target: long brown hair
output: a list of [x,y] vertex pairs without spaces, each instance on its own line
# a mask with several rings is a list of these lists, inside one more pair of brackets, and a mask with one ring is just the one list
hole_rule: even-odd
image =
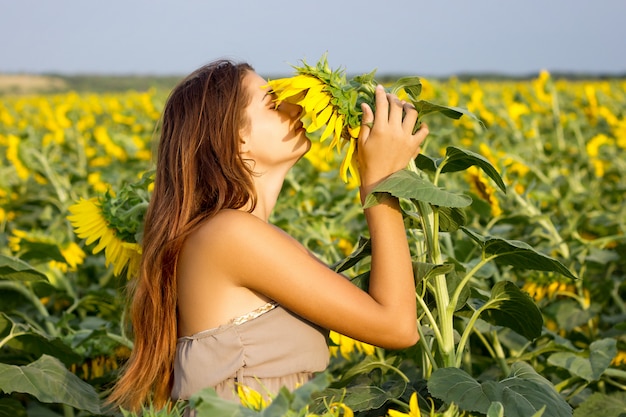
[[132,353],[106,402],[136,411],[149,401],[159,408],[169,399],[172,383],[177,336],[177,263],[185,238],[207,219],[226,208],[240,208],[251,202],[254,207],[255,195],[250,170],[239,154],[240,130],[247,123],[244,111],[249,99],[242,87],[242,79],[252,68],[246,64],[220,60],[200,68],[181,81],[171,92],[164,109],[158,151],[154,189],[144,223],[143,252],[139,277],[132,283],[130,313],[134,342]]

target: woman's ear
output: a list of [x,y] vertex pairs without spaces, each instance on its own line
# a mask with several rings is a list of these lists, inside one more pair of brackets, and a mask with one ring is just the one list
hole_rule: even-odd
[[248,153],[250,150],[250,139],[245,130],[242,129],[240,132],[239,147],[239,152],[242,154]]

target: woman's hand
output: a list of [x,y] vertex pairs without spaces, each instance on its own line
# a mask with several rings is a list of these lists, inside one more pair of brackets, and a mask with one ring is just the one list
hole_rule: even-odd
[[428,128],[424,123],[414,135],[412,132],[418,117],[418,113],[412,104],[399,100],[395,95],[385,93],[384,88],[378,84],[375,94],[376,110],[375,116],[369,105],[362,103],[362,109],[363,113],[362,124],[357,147],[358,151],[357,156],[361,181],[362,193],[363,198],[381,181],[390,175],[406,167],[410,160],[416,158],[420,151],[420,146],[428,134]]

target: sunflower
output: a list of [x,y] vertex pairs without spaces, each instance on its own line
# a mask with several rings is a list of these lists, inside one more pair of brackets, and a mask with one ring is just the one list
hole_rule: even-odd
[[496,189],[492,186],[484,176],[481,170],[475,166],[472,166],[467,169],[467,177],[472,191],[486,201],[489,205],[491,209],[491,214],[494,216],[500,216],[502,212],[496,193]]
[[113,272],[118,277],[127,266],[127,276],[135,276],[138,270],[141,253],[141,248],[139,244],[125,241],[119,238],[114,229],[110,227],[109,222],[107,222],[100,200],[96,198],[86,199],[82,199],[68,208],[71,214],[67,217],[74,228],[74,232],[79,238],[84,239],[86,244],[89,245],[97,241],[99,243],[93,248],[92,253],[96,254],[104,250],[106,266],[113,265]]
[[410,398],[409,403],[409,408],[408,413],[401,412],[393,409],[388,410],[388,417],[421,417],[421,413],[418,402],[417,393],[414,391]]
[[267,407],[271,401],[271,400],[265,397],[257,391],[249,387],[242,384],[237,384],[237,394],[239,398],[242,405],[246,407],[255,411],[259,412]]
[[[378,83],[374,77],[375,71],[354,77],[348,80],[343,69],[331,70],[324,55],[314,67],[303,61],[301,66],[294,66],[296,74],[292,77],[269,80],[266,86],[275,96],[275,102],[278,106],[284,101],[302,106],[300,118],[309,137],[313,140],[318,139],[321,143],[331,138],[329,147],[340,151],[347,146],[339,171],[340,176],[344,182],[348,183],[348,174],[357,184],[360,182],[356,156],[357,139],[360,132],[362,115],[361,104],[366,103],[375,108],[375,90]],[[422,89],[420,78],[416,76],[401,77],[386,90],[409,102],[418,110],[419,115],[413,132],[420,128],[422,115],[441,112],[444,116],[457,119],[466,114],[476,119],[474,115],[463,109],[435,104],[419,99]]]
[[[347,150],[340,166],[340,176],[344,182],[348,183],[348,174],[358,182],[359,178],[356,162],[356,143],[360,130],[360,119],[362,113],[357,105],[359,98],[363,101],[363,86],[356,83],[348,83],[342,70],[332,71],[328,66],[327,62],[324,57],[314,68],[303,62],[303,67],[295,67],[297,73],[294,77],[269,80],[267,86],[275,94],[275,101],[277,105],[284,101],[302,106],[302,112],[300,118],[308,135],[323,142],[330,138],[329,148],[340,150],[347,145]],[[373,90],[368,84],[369,90]]]
[[346,359],[350,359],[352,354],[358,352],[368,355],[373,355],[375,352],[375,346],[355,340],[349,337],[345,336],[331,330],[329,337],[333,345],[329,347],[330,352],[333,357],[337,357],[339,353]]
[[113,271],[116,276],[120,275],[125,269],[128,277],[133,277],[138,274],[141,255],[141,238],[144,218],[153,185],[153,170],[143,174],[138,181],[124,185],[116,194],[109,191],[99,198],[81,199],[69,208],[71,215],[67,217],[74,228],[74,233],[88,245],[98,241],[92,252],[96,254],[104,250],[106,266],[113,265]]

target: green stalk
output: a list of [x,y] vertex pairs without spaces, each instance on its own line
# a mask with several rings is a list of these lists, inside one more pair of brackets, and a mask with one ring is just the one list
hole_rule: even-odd
[[57,330],[54,326],[48,319],[50,315],[46,308],[36,295],[32,292],[27,289],[24,285],[14,281],[0,281],[0,289],[4,289],[11,290],[15,291],[23,295],[26,299],[30,301],[39,313],[44,317],[46,328],[50,336],[57,336]]
[[491,356],[491,357],[495,359],[496,357],[496,353],[489,342],[486,338],[481,332],[477,331],[474,330],[474,331],[476,335],[482,342],[484,346]]
[[427,357],[428,361],[423,361],[422,370],[424,374],[424,377],[428,378],[431,374],[433,369],[435,370],[439,368],[438,367],[434,357],[431,350],[432,346],[428,344],[425,338],[420,326],[418,326],[418,332],[420,337],[419,342],[422,345],[423,351]]
[[129,348],[129,349],[133,349],[134,345],[134,343],[124,335],[118,335],[108,332],[105,334],[111,339],[117,342],[122,345],[123,345]]
[[558,245],[559,250],[565,259],[570,259],[570,252],[569,247],[556,228],[550,219],[543,215],[537,208],[530,204],[518,194],[514,192],[514,196],[516,200],[527,212],[531,217],[535,217],[537,221],[549,234],[554,240],[555,245]]
[[[441,336],[440,342],[438,346],[442,357],[444,366],[448,367],[453,366],[455,362],[454,335],[453,320],[454,306],[450,308],[449,294],[445,274],[440,274],[433,277],[435,292],[434,290],[435,301],[437,306],[439,322],[438,325]],[[438,233],[439,231],[439,218],[438,211],[429,204],[421,201],[417,201],[417,207],[419,212],[429,256],[432,264],[439,265],[443,264]],[[416,173],[419,173],[415,164],[415,160],[410,162],[408,169]]]
[[479,317],[482,312],[490,307],[490,303],[488,302],[479,308],[480,309],[475,310],[470,318],[466,327],[457,346],[455,367],[460,367],[461,365],[462,354],[466,345],[470,335],[473,330],[475,324]]
[[46,157],[39,152],[32,150],[34,157],[37,159],[46,175],[46,176],[54,188],[60,203],[63,204],[68,200],[68,195],[65,189],[62,185],[59,177],[51,167]]
[[476,264],[464,277],[461,281],[456,288],[451,301],[451,305],[456,306],[457,304],[463,289],[474,275],[485,265],[489,262],[497,257],[497,255],[493,255],[489,257],[484,257],[484,252],[481,261]]
[[606,376],[619,378],[625,381],[626,381],[626,371],[620,369],[612,368],[607,368],[603,373],[603,375],[607,375]]
[[428,318],[431,327],[435,336],[435,337],[439,344],[443,344],[443,339],[440,331],[436,321],[432,315],[431,311],[428,308],[421,297],[417,296],[416,298],[421,307]]
[[563,124],[561,122],[561,116],[560,107],[558,99],[558,94],[556,89],[553,84],[550,84],[550,90],[552,101],[553,119],[557,142],[557,146],[559,153],[563,153],[565,151],[566,145],[564,134]]
[[12,328],[10,333],[4,338],[0,341],[0,349],[2,349],[6,343],[7,343],[12,339],[21,336],[31,334],[28,332],[22,332],[12,333],[13,329],[14,328]]
[[75,416],[74,409],[70,406],[66,404],[63,404],[63,409],[64,417],[73,417]]
[[[581,378],[577,376],[573,376],[569,378],[564,380],[559,383],[554,385],[554,387],[559,393],[571,384],[580,380],[581,380]],[[583,384],[584,387],[587,384]]]
[[[456,289],[452,297],[451,305],[456,306],[460,297],[462,290],[469,281],[481,267],[497,257],[497,255],[493,255],[489,257],[485,257],[484,252],[481,261],[474,266],[465,276]],[[460,341],[457,347],[457,360],[456,358],[457,367],[460,367],[460,360],[464,347],[468,340],[470,335],[473,330],[474,325],[480,314],[483,311],[489,306],[488,302],[479,309],[474,312],[463,333]]]
[[491,333],[493,341],[493,346],[496,354],[496,358],[504,374],[507,375],[510,373],[510,368],[506,361],[506,356],[498,338],[497,331],[492,331]]

